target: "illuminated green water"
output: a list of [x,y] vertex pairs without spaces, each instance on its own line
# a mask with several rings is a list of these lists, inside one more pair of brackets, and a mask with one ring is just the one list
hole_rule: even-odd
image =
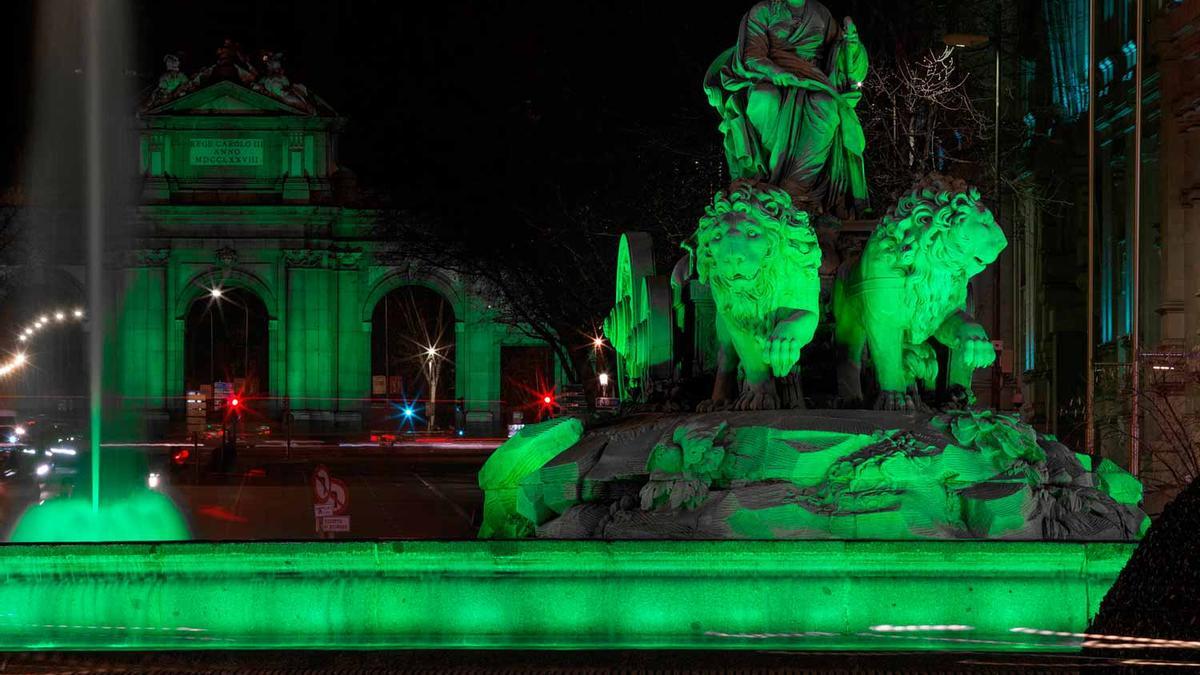
[[188,528],[183,518],[171,500],[163,494],[147,489],[118,499],[93,505],[93,500],[77,498],[54,499],[33,507],[24,514],[11,535],[11,542],[117,542],[140,541],[175,541],[188,539]]
[[20,518],[10,536],[12,542],[97,542],[176,541],[189,539],[187,524],[181,512],[167,495],[150,489],[147,482],[149,467],[146,457],[135,448],[103,448],[103,462],[97,461],[97,454],[84,452],[80,457],[73,489],[69,483],[61,486],[62,492],[71,495],[54,498],[29,508]]

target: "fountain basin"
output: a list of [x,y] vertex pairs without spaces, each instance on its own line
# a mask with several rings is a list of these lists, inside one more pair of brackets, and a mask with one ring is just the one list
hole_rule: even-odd
[[615,541],[522,541],[95,544],[6,545],[0,554],[0,650],[38,650],[506,648],[971,650],[1077,651],[1088,621],[1136,546],[1128,543],[914,541]]

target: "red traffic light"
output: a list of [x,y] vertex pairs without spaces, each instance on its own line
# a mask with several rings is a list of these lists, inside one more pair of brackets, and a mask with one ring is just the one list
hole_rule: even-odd
[[553,402],[553,400],[551,396],[547,395],[545,396],[544,396],[542,400],[544,404],[549,405]]
[[240,404],[240,399],[239,399],[235,397],[230,399],[230,406],[234,408],[237,408]]

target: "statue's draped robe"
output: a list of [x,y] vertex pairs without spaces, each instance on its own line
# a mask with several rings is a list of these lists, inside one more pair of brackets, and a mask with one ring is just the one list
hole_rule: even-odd
[[[719,56],[706,74],[705,89],[711,104],[718,110],[732,179],[764,180],[785,189],[802,209],[819,205],[837,214],[865,202],[867,194],[863,157],[865,139],[854,108],[861,96],[859,87],[867,72],[867,57],[861,42],[843,39],[840,25],[823,5],[811,1],[796,9],[783,0],[769,0],[756,5],[743,17],[737,45]],[[785,72],[797,76],[801,86],[779,86],[771,78]]]

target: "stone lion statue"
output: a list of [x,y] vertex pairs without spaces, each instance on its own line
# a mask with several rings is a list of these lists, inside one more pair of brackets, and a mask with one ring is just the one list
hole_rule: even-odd
[[845,402],[862,401],[860,374],[864,345],[868,348],[881,391],[874,407],[886,410],[914,410],[920,403],[915,391],[917,380],[932,387],[938,374],[938,360],[928,340],[933,338],[951,350],[947,378],[951,392],[972,402],[971,379],[974,369],[991,366],[996,356],[986,331],[966,312],[969,280],[995,261],[1008,242],[976,190],[962,181],[932,174],[915,186],[883,217],[859,256],[843,265],[834,284],[835,338],[845,357],[839,368],[839,394]]
[[[802,349],[812,339],[818,321],[820,248],[807,214],[794,208],[790,195],[775,186],[739,180],[731,185],[728,193],[718,192],[711,206],[707,207],[690,246],[699,281],[709,286],[716,306],[717,369],[712,398],[699,406],[701,411],[732,407],[739,410],[775,409],[782,405],[774,378],[792,376],[798,383],[798,372],[793,373]],[[797,388],[787,405],[797,407],[804,405]],[[745,377],[739,392],[738,385],[739,362]]]

